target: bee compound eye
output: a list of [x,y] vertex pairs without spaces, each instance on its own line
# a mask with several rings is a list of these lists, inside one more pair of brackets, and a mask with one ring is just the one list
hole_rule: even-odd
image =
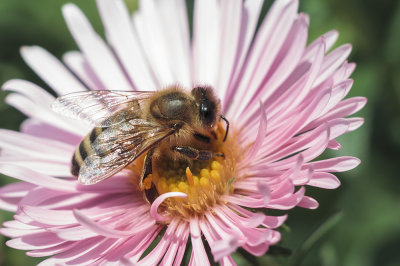
[[205,125],[210,126],[214,124],[216,117],[215,113],[216,111],[216,107],[214,103],[211,101],[205,100],[201,102],[200,107],[200,116],[202,120]]

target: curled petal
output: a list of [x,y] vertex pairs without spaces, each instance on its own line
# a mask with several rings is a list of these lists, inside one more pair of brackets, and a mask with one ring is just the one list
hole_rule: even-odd
[[170,197],[176,197],[183,198],[187,197],[187,194],[180,192],[169,192],[161,195],[152,203],[150,211],[150,216],[151,214],[152,218],[159,222],[165,222],[169,220],[170,220],[170,218],[165,216],[163,216],[158,213],[158,208],[164,200]]

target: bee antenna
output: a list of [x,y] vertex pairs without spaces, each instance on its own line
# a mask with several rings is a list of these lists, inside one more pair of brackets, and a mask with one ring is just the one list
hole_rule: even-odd
[[226,140],[228,135],[229,127],[229,122],[226,117],[225,117],[222,115],[220,115],[220,118],[224,120],[226,124],[226,128],[225,135],[223,141],[224,143]]

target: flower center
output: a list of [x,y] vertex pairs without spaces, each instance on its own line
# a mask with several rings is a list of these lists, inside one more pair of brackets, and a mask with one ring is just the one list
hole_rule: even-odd
[[[171,215],[179,215],[188,218],[194,215],[203,213],[210,209],[213,205],[220,203],[222,195],[230,194],[233,190],[232,183],[235,177],[236,163],[238,159],[239,150],[234,132],[230,131],[226,141],[222,142],[225,132],[220,124],[216,132],[218,141],[213,142],[213,152],[225,154],[225,158],[215,157],[206,161],[195,160],[185,161],[177,161],[170,158],[162,158],[160,163],[157,164],[157,167],[153,167],[153,173],[150,178],[144,179],[144,186],[148,188],[152,185],[147,182],[152,182],[155,186],[159,195],[170,192],[182,192],[188,195],[186,198],[182,198],[172,197],[165,200],[161,206],[163,210]],[[142,159],[134,167],[136,173],[144,163]]]

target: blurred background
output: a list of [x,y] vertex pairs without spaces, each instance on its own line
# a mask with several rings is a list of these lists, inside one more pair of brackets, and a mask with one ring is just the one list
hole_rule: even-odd
[[[332,29],[338,29],[340,36],[336,46],[346,43],[353,43],[353,51],[349,60],[357,63],[357,68],[352,77],[355,81],[349,96],[366,96],[369,100],[367,106],[355,116],[365,117],[365,124],[357,131],[338,138],[343,147],[340,151],[327,152],[325,156],[349,155],[359,157],[363,163],[355,170],[337,174],[343,185],[333,191],[307,188],[307,193],[319,200],[321,206],[316,210],[309,210],[298,208],[291,210],[285,227],[281,229],[283,236],[279,246],[272,248],[268,255],[260,258],[250,258],[241,251],[234,255],[240,265],[304,265],[391,266],[400,265],[400,178],[398,173],[400,158],[400,2],[393,0],[376,1],[372,0],[301,0],[300,10],[310,15],[310,41]],[[0,85],[12,78],[27,79],[45,88],[49,88],[24,64],[19,54],[19,48],[24,45],[38,45],[44,47],[59,58],[65,52],[76,48],[61,15],[61,6],[68,1],[62,0],[0,0]],[[0,235],[0,265],[35,265],[43,259],[25,257],[25,252],[11,249],[4,244],[8,239]],[[4,103],[5,92],[0,92],[0,128],[18,130],[25,116]],[[74,1],[86,14],[98,32],[104,32],[93,0],[81,1]],[[0,211],[0,223],[12,219],[12,214]],[[137,0],[126,0],[131,11],[137,8]],[[0,185],[15,181],[8,177],[0,176]],[[264,6],[265,11],[272,1],[267,0]],[[193,1],[188,1],[190,7]]]

